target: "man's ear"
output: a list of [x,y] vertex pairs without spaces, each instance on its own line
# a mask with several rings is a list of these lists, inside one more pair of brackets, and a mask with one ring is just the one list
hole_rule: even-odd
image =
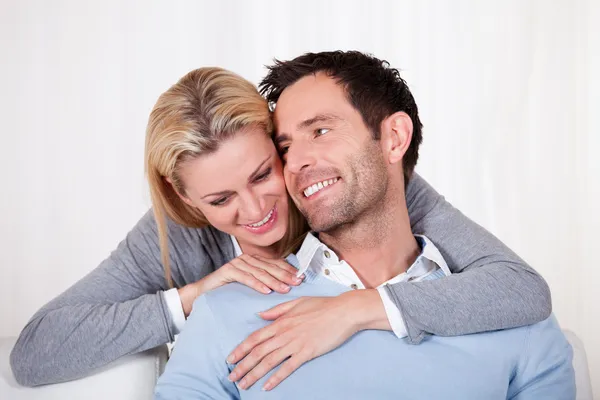
[[191,200],[177,190],[171,179],[167,177],[162,178],[165,179],[168,184],[170,185],[172,189],[183,202],[192,207],[196,207]]
[[383,120],[381,126],[381,143],[384,154],[390,164],[394,164],[401,161],[411,142],[413,130],[413,124],[411,118],[404,112],[396,112]]

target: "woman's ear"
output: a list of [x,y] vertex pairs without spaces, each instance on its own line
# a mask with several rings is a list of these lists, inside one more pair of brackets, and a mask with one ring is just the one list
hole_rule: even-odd
[[191,200],[177,190],[171,179],[167,177],[163,177],[163,178],[171,187],[174,193],[178,194],[177,195],[183,202],[192,207],[196,207]]
[[390,164],[394,164],[402,161],[402,159],[410,144],[412,138],[413,128],[413,124],[411,118],[404,112],[397,112],[385,118],[381,125],[381,143],[384,154]]

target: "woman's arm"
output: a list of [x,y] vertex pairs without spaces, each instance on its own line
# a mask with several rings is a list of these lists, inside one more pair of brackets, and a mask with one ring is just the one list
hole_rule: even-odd
[[[92,370],[125,355],[145,350],[172,341],[174,333],[170,314],[163,295],[166,283],[160,258],[157,233],[153,216],[150,210],[138,223],[113,253],[89,274],[46,305],[33,316],[21,333],[10,357],[11,366],[17,382],[27,387],[70,380],[86,375]],[[179,271],[182,265],[196,265],[202,262],[203,243],[197,230],[180,227],[169,223],[169,240],[178,244],[178,251],[172,251],[171,260],[177,283],[192,282],[213,270],[212,264],[205,256],[203,265],[194,268],[195,271],[184,271],[189,275],[182,277]]]
[[[452,206],[419,176],[415,174],[407,187],[407,203],[413,233],[426,235],[440,251],[454,275],[437,280],[421,282],[403,282],[386,286],[387,292],[400,311],[408,332],[408,343],[418,344],[427,333],[445,336],[468,334],[522,326],[542,321],[551,314],[551,301],[549,289],[542,277],[491,234],[470,220]],[[303,298],[283,304],[260,314],[263,319],[274,320],[272,324],[253,333],[232,352],[232,362],[246,361],[237,365],[233,372],[238,378],[245,377],[253,382],[284,361],[280,356],[288,354],[279,350],[292,344],[304,350],[292,367],[286,369],[280,368],[269,379],[273,387],[277,385],[302,364],[337,347],[355,332],[367,329],[392,330],[389,318],[377,288],[351,291],[335,298]],[[307,325],[297,325],[307,315],[323,316],[312,320],[310,334],[298,335]],[[279,356],[266,358],[277,351]],[[286,332],[289,339],[281,339]]]
[[452,272],[458,274],[436,281],[394,284],[388,286],[388,293],[401,312],[411,343],[419,343],[427,333],[443,336],[452,336],[517,327],[540,322],[551,314],[551,298],[549,289],[544,279],[493,235],[469,219],[451,205],[424,180],[415,173],[407,188],[406,198],[413,233],[426,235],[437,246]]
[[35,314],[23,330],[11,354],[10,362],[17,382],[27,387],[76,379],[122,356],[146,350],[171,341],[178,332],[173,316],[180,313],[181,324],[197,296],[229,282],[238,282],[264,293],[270,290],[286,293],[290,285],[297,285],[301,282],[295,280],[295,268],[280,260],[261,260],[245,254],[233,260],[233,246],[229,235],[210,228],[202,229],[186,228],[168,220],[168,233],[173,280],[180,293],[175,290],[173,302],[169,307],[164,291],[167,287],[161,262],[157,230],[153,214],[150,210],[138,223],[113,253],[98,267]]

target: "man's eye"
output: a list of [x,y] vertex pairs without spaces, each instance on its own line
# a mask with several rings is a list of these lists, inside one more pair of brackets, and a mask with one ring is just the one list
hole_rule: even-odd
[[315,132],[317,136],[323,135],[329,132],[331,130],[327,128],[320,128],[315,131]]
[[219,206],[223,205],[227,202],[228,198],[229,197],[224,197],[210,203],[211,205],[215,206]]
[[289,146],[280,146],[279,149],[279,153],[282,158],[288,151],[289,147]]

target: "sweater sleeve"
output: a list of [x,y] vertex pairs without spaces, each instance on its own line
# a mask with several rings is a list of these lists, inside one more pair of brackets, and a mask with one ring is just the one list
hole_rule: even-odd
[[[171,316],[162,293],[167,287],[160,258],[156,225],[153,215],[150,210],[128,234],[113,253],[90,273],[43,307],[32,317],[21,333],[10,355],[10,364],[17,382],[26,386],[34,386],[71,380],[87,375],[93,370],[121,357],[158,346],[173,340]],[[203,244],[196,230],[178,226],[169,221],[169,239],[171,246],[171,260],[176,283],[182,284],[212,272],[213,268],[208,256],[203,258]],[[195,276],[182,277],[181,271],[195,269]],[[193,260],[204,265],[192,267]]]
[[418,175],[414,174],[407,187],[406,198],[413,233],[425,235],[435,243],[454,275],[435,281],[398,283],[385,288],[402,314],[410,343],[418,344],[426,334],[453,336],[511,328],[537,323],[548,318],[551,312],[551,297],[549,287],[541,276],[494,236],[458,211]]

